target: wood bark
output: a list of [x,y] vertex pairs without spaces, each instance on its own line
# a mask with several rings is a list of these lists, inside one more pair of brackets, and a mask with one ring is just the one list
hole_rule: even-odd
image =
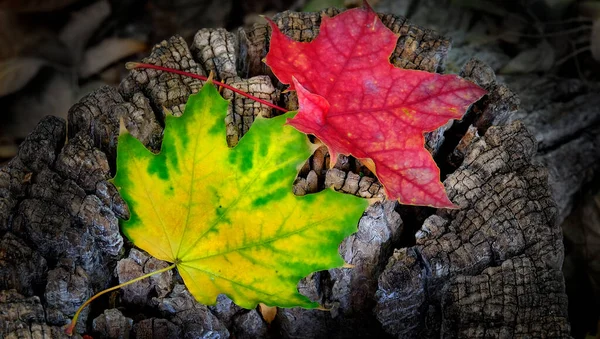
[[[550,193],[561,189],[548,185],[547,171],[535,161],[537,141],[521,122],[509,123],[520,102],[508,87],[497,82],[492,69],[474,59],[463,68],[463,75],[490,91],[460,122],[451,123],[427,135],[427,146],[441,166],[449,196],[462,208],[450,211],[403,207],[386,200],[371,205],[361,220],[358,232],[341,243],[340,254],[355,268],[318,272],[300,281],[299,290],[331,310],[281,309],[269,329],[256,310],[242,310],[221,296],[215,306],[206,307],[195,302],[176,275],[157,278],[135,288],[123,289],[121,299],[105,303],[127,310],[86,311],[77,327],[80,333],[91,333],[100,337],[118,337],[118,333],[134,333],[138,338],[203,336],[211,333],[223,337],[251,338],[272,335],[287,337],[511,337],[568,337],[567,302],[561,270],[563,251],[558,220],[567,208],[567,198],[554,202]],[[34,335],[44,338],[62,337],[61,327],[87,297],[110,284],[113,271],[119,280],[138,276],[159,265],[135,249],[124,250],[117,219],[129,217],[127,207],[110,181],[114,171],[119,120],[123,119],[130,132],[153,151],[159,151],[166,112],[182,115],[188,96],[201,88],[202,81],[153,70],[133,70],[118,88],[104,87],[88,95],[70,109],[68,121],[46,117],[21,145],[18,156],[0,171],[0,291],[0,337],[13,338]],[[178,36],[156,45],[146,62],[206,75],[211,71],[222,81],[293,110],[298,106],[294,92],[287,93],[261,61],[267,52],[269,29],[262,23],[249,30],[200,29],[190,47]],[[312,193],[332,184],[338,190],[366,197],[384,197],[377,179],[355,159],[342,156],[331,170],[326,148],[319,148],[300,172],[293,190],[298,194]],[[391,60],[398,67],[431,71],[440,70],[451,43],[432,31],[413,26],[401,17],[381,14],[382,21],[400,36]],[[228,144],[234,146],[258,115],[271,116],[278,113],[227,90],[221,94],[231,102],[226,120]],[[283,32],[298,40],[309,41],[317,36],[321,14],[335,16],[339,10],[330,9],[320,13],[280,13],[273,18]]]

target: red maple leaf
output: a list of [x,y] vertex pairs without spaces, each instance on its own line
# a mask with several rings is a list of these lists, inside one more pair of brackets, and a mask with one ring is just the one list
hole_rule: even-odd
[[471,104],[483,96],[486,92],[476,85],[455,75],[446,75],[396,68],[388,60],[395,47],[398,36],[388,29],[366,3],[363,8],[350,9],[332,18],[323,16],[319,35],[310,43],[297,42],[284,35],[273,21],[269,20],[272,31],[269,50],[265,61],[279,80],[297,91],[300,109],[297,115],[287,122],[302,132],[315,135],[327,146],[334,164],[338,154],[354,155],[374,172],[384,186],[387,197],[405,204],[450,208],[455,207],[448,198],[440,178],[440,172],[431,155],[424,147],[424,133],[442,126],[450,119],[459,119]]

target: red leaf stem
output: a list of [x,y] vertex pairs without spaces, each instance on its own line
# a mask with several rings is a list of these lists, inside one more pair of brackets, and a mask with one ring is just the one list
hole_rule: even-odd
[[[151,64],[134,62],[129,62],[125,65],[127,69],[153,69],[181,75],[205,81],[207,81],[208,77],[188,72],[166,67]],[[282,112],[288,112],[288,110],[252,95],[227,84],[217,81],[213,80],[213,83],[219,86],[223,87],[248,98]]]

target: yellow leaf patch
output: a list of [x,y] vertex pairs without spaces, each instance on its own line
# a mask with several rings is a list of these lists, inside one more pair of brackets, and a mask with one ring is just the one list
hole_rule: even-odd
[[343,262],[337,251],[343,238],[356,231],[357,222],[368,204],[365,200],[328,189],[320,193],[299,197],[292,194],[292,185],[299,167],[311,153],[311,148],[305,135],[286,125],[286,119],[293,117],[294,112],[270,119],[257,119],[250,130],[233,149],[227,148],[224,123],[228,102],[221,98],[212,84],[208,83],[200,92],[191,96],[182,117],[167,116],[162,148],[160,154],[153,154],[127,132],[119,137],[115,185],[129,206],[131,217],[121,225],[124,234],[137,246],[159,259],[175,263],[187,287],[197,300],[204,304],[215,304],[217,295],[224,293],[240,306],[249,309],[261,302],[270,306],[288,307],[299,306],[311,308],[319,305],[297,292],[297,282],[312,272],[342,266]]

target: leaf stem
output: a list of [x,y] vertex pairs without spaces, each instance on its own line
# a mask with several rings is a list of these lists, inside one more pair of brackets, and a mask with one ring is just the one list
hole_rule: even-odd
[[[207,81],[208,77],[196,74],[175,69],[151,64],[134,62],[129,62],[125,65],[127,69],[153,69],[181,75],[205,81]],[[285,113],[289,111],[288,110],[252,95],[236,88],[232,86],[215,80],[212,81],[217,85],[226,88],[234,92],[258,102],[267,106]]]
[[79,316],[83,309],[88,305],[94,300],[100,296],[107,293],[120,288],[134,283],[154,275],[166,272],[176,267],[176,262],[168,267],[155,271],[149,273],[115,286],[104,290],[96,294],[90,298],[83,304],[79,308],[74,315],[70,323],[65,330],[65,333],[70,336],[72,335]]

